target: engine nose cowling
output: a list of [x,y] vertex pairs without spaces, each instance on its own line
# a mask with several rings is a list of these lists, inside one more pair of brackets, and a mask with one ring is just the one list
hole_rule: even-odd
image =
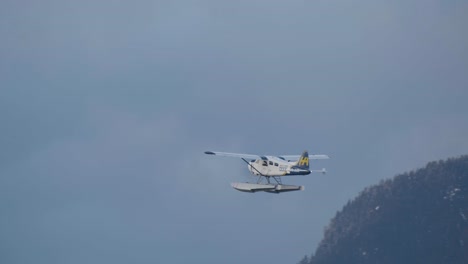
[[247,166],[248,166],[248,170],[249,170],[251,174],[255,175],[259,175],[257,171],[251,166],[253,166],[252,162],[249,162]]

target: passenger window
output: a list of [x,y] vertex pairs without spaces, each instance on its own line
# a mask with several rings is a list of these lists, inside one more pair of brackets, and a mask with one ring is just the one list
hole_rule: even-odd
[[276,166],[278,166],[278,163],[273,164]]
[[268,166],[267,161],[263,161],[262,167],[263,166]]
[[273,162],[271,161],[269,161],[269,165],[273,165]]

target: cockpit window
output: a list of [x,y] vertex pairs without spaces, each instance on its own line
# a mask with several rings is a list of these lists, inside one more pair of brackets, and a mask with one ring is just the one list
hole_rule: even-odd
[[263,161],[262,167],[263,166],[268,166],[267,161]]
[[271,161],[269,161],[269,165],[273,165],[273,162]]

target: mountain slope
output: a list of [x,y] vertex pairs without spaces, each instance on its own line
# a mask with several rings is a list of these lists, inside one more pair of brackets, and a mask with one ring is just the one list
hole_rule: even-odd
[[346,204],[343,208],[331,221],[325,232],[324,237],[308,263],[314,264],[357,263],[468,263],[468,155],[443,161],[432,162],[422,169],[400,175],[363,190],[358,197]]

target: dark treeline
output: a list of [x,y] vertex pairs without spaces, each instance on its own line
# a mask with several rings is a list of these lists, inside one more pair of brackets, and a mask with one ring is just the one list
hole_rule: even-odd
[[368,263],[468,263],[468,155],[443,161],[431,162],[424,168],[397,176],[365,189],[353,200],[348,202],[336,215],[325,230],[323,239],[320,243],[315,253],[310,258],[306,256],[298,263],[307,264]]

